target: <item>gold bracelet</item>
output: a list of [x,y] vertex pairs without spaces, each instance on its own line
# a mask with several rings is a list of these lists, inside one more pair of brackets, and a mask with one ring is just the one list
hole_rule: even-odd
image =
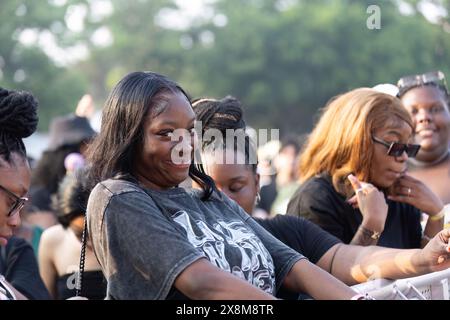
[[447,206],[449,205],[445,205],[441,211],[437,214],[433,216],[429,216],[429,220],[432,221],[438,221],[445,217],[446,212],[450,209],[450,207]]
[[366,228],[361,225],[360,224],[359,228],[362,232],[364,234],[372,239],[377,240],[380,238],[381,234],[381,232],[377,232],[377,231],[370,230]]

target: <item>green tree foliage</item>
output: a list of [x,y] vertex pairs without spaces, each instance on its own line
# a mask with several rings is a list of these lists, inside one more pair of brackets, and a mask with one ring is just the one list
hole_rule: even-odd
[[[436,24],[430,23],[419,9],[419,0],[402,1],[410,4],[414,11],[403,15],[398,8],[400,0],[371,1],[367,0],[209,0],[203,13],[184,28],[176,28],[178,21],[163,24],[160,20],[164,13],[178,8],[175,0],[109,0],[113,9],[111,14],[99,19],[91,18],[92,4],[98,0],[70,0],[62,6],[54,6],[45,1],[22,1],[28,8],[25,16],[17,17],[18,4],[11,0],[2,0],[0,14],[2,19],[0,55],[3,60],[1,85],[31,89],[40,99],[44,118],[73,109],[77,100],[86,89],[100,105],[110,88],[126,73],[136,70],[151,70],[165,74],[176,80],[195,97],[203,96],[218,97],[231,94],[239,98],[244,104],[250,125],[261,128],[280,128],[282,135],[292,132],[307,132],[312,128],[317,112],[331,97],[353,88],[389,82],[394,84],[399,76],[440,69],[450,76],[450,36],[445,27],[448,17]],[[82,43],[89,49],[90,54],[86,60],[68,68],[56,67],[39,48],[22,46],[17,40],[18,31],[25,28],[35,28],[54,31],[58,44],[64,47]],[[64,22],[64,17],[72,5],[86,6],[88,12],[84,29],[79,32],[69,31]],[[375,1],[381,12],[380,29],[369,30],[366,24],[370,14],[365,11]],[[113,42],[106,46],[95,45],[91,37],[100,27],[111,31]],[[13,81],[18,68],[25,70],[26,78],[19,83]],[[429,0],[449,7],[449,1]]]
[[31,91],[38,99],[40,103],[39,114],[40,119],[39,126],[40,130],[47,130],[50,119],[55,116],[73,111],[78,100],[84,92],[87,86],[87,81],[84,75],[74,70],[56,66],[54,62],[44,53],[37,43],[29,45],[23,44],[18,40],[23,30],[32,30],[38,33],[47,31],[53,33],[57,42],[66,36],[63,18],[67,6],[56,7],[45,1],[38,1],[28,0],[19,2],[12,0],[2,0],[0,4],[0,19],[1,23],[0,32],[0,86],[10,89],[19,89]]
[[356,87],[375,85],[379,83],[394,82],[402,75],[439,69],[449,72],[450,36],[442,32],[440,28],[414,16],[401,16],[393,2],[385,1],[379,4],[381,12],[381,30],[369,30],[366,26],[366,21],[369,16],[366,12],[367,5],[362,1],[290,1],[291,5],[281,10],[271,1],[221,1],[217,6],[219,12],[223,12],[229,19],[225,28],[218,28],[211,24],[200,27],[198,33],[210,30],[215,34],[214,47],[205,47],[197,42],[191,57],[199,78],[204,80],[203,92],[218,95],[233,93],[245,102],[250,119],[258,126],[273,126],[284,129],[284,133],[291,131],[303,132],[311,129],[316,110],[325,104],[330,97]]

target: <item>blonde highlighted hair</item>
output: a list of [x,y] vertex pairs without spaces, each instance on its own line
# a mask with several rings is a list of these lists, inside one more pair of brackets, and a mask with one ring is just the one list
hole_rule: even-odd
[[413,129],[412,119],[398,98],[367,88],[359,88],[331,99],[325,108],[319,121],[310,135],[302,151],[298,169],[301,182],[322,173],[331,175],[334,188],[343,195],[350,196],[352,192],[350,185],[346,178],[351,173],[355,174],[361,181],[371,182],[370,169],[373,156],[373,143],[372,136],[377,129],[389,126],[396,126],[403,120]]

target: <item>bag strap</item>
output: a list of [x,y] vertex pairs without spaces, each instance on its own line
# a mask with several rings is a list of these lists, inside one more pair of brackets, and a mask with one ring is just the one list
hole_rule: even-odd
[[4,273],[6,270],[6,247],[2,246],[0,246],[0,274],[4,274]]
[[87,218],[85,214],[84,219],[84,226],[82,236],[82,243],[80,256],[79,269],[78,275],[76,283],[76,296],[80,296],[81,295],[82,287],[82,283],[84,271],[85,263],[86,246],[87,244]]

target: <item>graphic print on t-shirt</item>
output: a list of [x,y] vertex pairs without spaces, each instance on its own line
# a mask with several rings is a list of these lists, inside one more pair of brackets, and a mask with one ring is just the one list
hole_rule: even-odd
[[274,266],[272,258],[269,253],[260,240],[243,222],[238,220],[227,222],[220,220],[212,226],[208,225],[203,221],[199,220],[195,221],[184,211],[179,211],[172,215],[172,219],[185,229],[189,241],[194,247],[199,248],[204,252],[210,262],[214,264],[223,270],[227,271],[245,280],[268,293],[273,294],[275,286]]

